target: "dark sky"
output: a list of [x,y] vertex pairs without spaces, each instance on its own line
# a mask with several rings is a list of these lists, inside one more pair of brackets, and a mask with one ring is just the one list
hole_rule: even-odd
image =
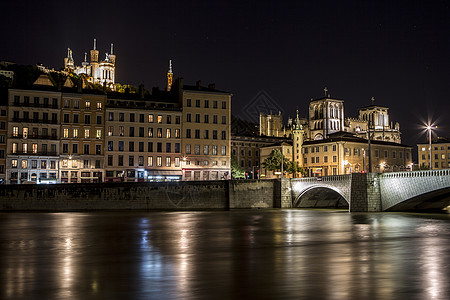
[[426,139],[419,126],[429,120],[435,121],[439,136],[450,136],[450,105],[448,89],[450,85],[450,1],[261,1],[11,1],[2,4],[2,40],[0,48],[0,60],[10,60],[22,64],[35,64],[39,62],[51,67],[61,68],[68,46],[73,50],[76,64],[80,64],[86,52],[90,51],[95,36],[102,59],[113,41],[117,58],[116,81],[121,83],[144,84],[149,89],[153,86],[164,87],[169,58],[173,60],[175,77],[184,77],[186,83],[194,84],[200,78],[203,84],[216,83],[216,88],[233,92],[233,114],[244,117],[252,103],[260,101],[258,95],[263,90],[270,104],[281,109],[285,117],[294,115],[298,106],[301,116],[306,116],[309,100],[323,96],[325,86],[333,97],[344,99],[346,116],[356,117],[358,108],[371,104],[370,97],[375,97],[375,103],[390,107],[391,121],[400,123],[404,143],[413,145]]

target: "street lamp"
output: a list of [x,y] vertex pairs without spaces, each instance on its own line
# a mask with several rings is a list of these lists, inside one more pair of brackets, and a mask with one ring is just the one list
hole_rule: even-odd
[[431,171],[432,169],[432,131],[433,127],[436,128],[438,127],[428,124],[426,127],[427,132],[428,130],[429,147],[429,165]]

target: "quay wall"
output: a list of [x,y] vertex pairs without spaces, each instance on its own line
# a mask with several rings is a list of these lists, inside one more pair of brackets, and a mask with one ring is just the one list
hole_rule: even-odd
[[280,207],[276,192],[279,188],[280,182],[276,180],[237,180],[235,181],[199,181],[155,183],[106,183],[38,185],[0,185],[0,211],[69,211],[92,210],[176,210],[231,209],[266,208]]

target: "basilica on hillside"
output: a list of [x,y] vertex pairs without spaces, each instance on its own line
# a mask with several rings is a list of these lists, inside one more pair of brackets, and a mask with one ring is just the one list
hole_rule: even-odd
[[94,39],[93,48],[90,52],[90,61],[87,60],[87,52],[84,56],[84,60],[80,66],[76,66],[73,58],[73,54],[70,48],[67,51],[67,57],[64,58],[64,70],[67,72],[72,72],[78,75],[84,75],[86,79],[89,83],[103,85],[110,89],[114,91],[115,89],[115,65],[116,57],[113,51],[113,44],[111,43],[110,53],[105,53],[105,60],[100,60],[99,56],[99,52],[96,46],[96,39]]

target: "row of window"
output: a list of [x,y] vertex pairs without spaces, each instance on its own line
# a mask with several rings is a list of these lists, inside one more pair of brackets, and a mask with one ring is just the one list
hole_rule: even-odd
[[[450,153],[447,154],[447,158],[446,158],[446,154],[444,153],[440,154],[440,155],[435,153],[434,155],[434,159],[437,160],[442,159],[440,160],[445,160],[447,159],[450,160]],[[422,160],[428,159],[429,161],[430,156],[428,153],[427,157],[427,159],[425,154],[421,154]]]
[[[43,154],[48,153],[48,145],[46,144],[42,144],[41,143],[40,148],[38,143],[32,143],[31,146],[31,150],[28,143],[22,143],[21,152],[24,154],[29,153],[34,154],[38,154],[42,153]],[[15,154],[19,153],[19,143],[12,143],[12,153]],[[55,144],[51,144],[50,147],[50,153],[56,154],[57,145]]]
[[[90,144],[83,144],[83,154],[90,155],[88,154],[93,154],[90,150]],[[67,143],[63,143],[62,146],[62,153],[64,154],[68,154],[69,152],[69,144]],[[102,155],[102,147],[100,144],[96,144],[98,145],[95,145],[95,155]],[[71,154],[78,154],[79,152],[78,146],[80,146],[76,143],[73,143],[72,146],[72,150]]]
[[[245,150],[243,149],[241,149],[240,154],[241,156],[245,156]],[[252,155],[252,150],[248,150],[248,156],[251,157]],[[259,151],[257,150],[255,150],[255,156],[259,157],[257,156],[259,156]],[[234,156],[235,155],[236,157],[236,149],[233,149],[232,151]]]
[[[171,115],[164,115],[160,114],[156,115],[152,114],[148,114],[147,119],[148,123],[168,124],[172,124],[173,120],[173,116]],[[128,119],[127,117],[128,122],[136,122],[136,114],[134,113],[127,113],[128,115]],[[108,115],[108,121],[114,121],[116,118],[116,113],[114,112],[109,112]],[[125,113],[118,112],[118,119],[116,119],[120,122],[125,122]],[[145,114],[139,114],[139,122],[141,123],[145,123],[145,118],[146,120]],[[175,118],[174,123],[176,124],[180,124],[181,119],[180,115],[175,115]]]
[[[103,108],[103,103],[100,101],[94,102],[96,101],[92,101],[94,104],[93,108],[94,107],[98,110],[102,110]],[[80,109],[80,100],[74,98],[72,108],[76,109]],[[90,110],[91,108],[91,100],[85,100],[84,103],[84,109],[86,110]],[[71,108],[70,103],[70,99],[64,99],[63,102],[63,107],[66,108]]]
[[47,167],[50,169],[56,169],[57,162],[54,160],[49,160],[51,161],[45,160],[31,160],[23,159],[19,161],[18,159],[12,159],[11,162],[11,167],[14,168],[18,168],[19,164],[22,169],[32,168],[30,169],[38,169],[38,167],[41,169],[47,169]]
[[[35,127],[30,131],[28,127],[24,127],[23,126],[21,134],[19,131],[19,127],[17,126],[13,126],[12,131],[12,137],[20,137],[24,139],[30,138],[49,137],[49,133],[48,128],[42,128],[41,131],[41,135],[39,135],[39,129]],[[50,130],[52,139],[57,137],[57,129],[55,128],[51,128]]]
[[[161,167],[163,166],[168,167],[172,167],[172,163],[174,167],[180,167],[180,157],[173,158],[169,156],[164,157],[160,156],[152,157],[154,156],[147,156],[146,162],[144,156],[138,156],[136,161],[134,155],[130,155],[126,158],[128,158],[128,166],[134,167],[137,161],[137,166],[141,166],[154,167],[152,166]],[[117,155],[116,166],[124,166],[124,155]],[[114,161],[114,155],[107,155],[107,166],[115,166]]]
[[[178,128],[174,129],[174,136],[172,136],[172,132],[173,132],[171,128],[167,128],[166,127],[165,132],[163,132],[164,128],[156,128],[156,137],[159,138],[180,138],[180,129]],[[153,127],[149,127],[148,129],[147,127],[147,138],[151,138],[155,137],[154,133],[154,129]],[[135,137],[135,127],[129,127],[128,130],[128,137]],[[118,136],[125,136],[125,127],[123,126],[119,126],[118,129]],[[138,130],[138,136],[141,137],[145,137],[145,128],[143,127],[139,127]],[[108,126],[108,136],[114,136],[114,126]]]
[[[188,154],[192,154],[199,155],[202,153],[204,155],[218,155],[218,146],[216,145],[203,145],[203,147],[202,152],[201,152],[200,145],[196,144],[193,146],[194,150],[192,153],[192,149],[191,144],[186,144],[185,147],[185,153]],[[220,155],[222,156],[226,156],[226,146],[221,146],[220,149]]]
[[[13,120],[15,121],[36,122],[46,122],[51,121],[55,124],[58,120],[58,114],[56,113],[51,113],[51,120],[49,119],[49,115],[50,116],[48,112],[43,112],[41,113],[37,112],[33,112],[32,115],[27,111],[22,111],[22,118],[20,118],[20,111],[13,111]],[[41,116],[42,118],[39,117]]]
[[[84,114],[84,124],[91,124],[91,115],[89,114]],[[72,117],[72,123],[78,124],[79,123],[79,114],[73,114]],[[70,123],[70,114],[63,114],[63,123]],[[95,116],[96,120],[96,124],[101,125],[102,125],[102,115],[97,115]]]
[[[14,98],[14,105],[17,105],[22,104],[25,106],[32,104],[35,105],[39,105],[41,104],[41,100],[40,97],[33,97],[33,102],[30,102],[30,97],[28,96],[23,96],[23,102],[20,101],[20,95],[15,95]],[[56,98],[52,98],[50,103],[50,99],[48,97],[44,97],[42,102],[44,106],[47,106],[51,104],[53,107],[57,107],[58,105],[58,99]]]
[[[124,151],[125,147],[124,148],[125,142],[123,141],[118,141],[117,148],[114,147],[114,141],[108,141],[108,145],[107,147],[108,151]],[[163,143],[161,142],[157,142],[156,145],[156,149],[154,149],[153,145],[155,144],[152,142],[147,142],[147,152],[163,152]],[[130,152],[134,152],[135,150],[135,142],[133,141],[129,141],[128,143],[128,147],[127,151]],[[143,142],[139,142],[137,143],[138,147],[137,151],[139,152],[143,152],[146,150],[144,149],[145,143]],[[172,143],[165,143],[165,152],[168,153],[172,153]],[[174,153],[180,153],[180,143],[174,143]]]
[[[314,146],[312,147],[303,147],[302,150],[304,154],[308,154],[308,152],[313,153],[319,153],[320,151],[320,147],[318,146]],[[329,146],[325,145],[323,147],[323,152],[328,152],[328,147]],[[337,145],[332,145],[332,151],[337,151]],[[297,144],[297,149],[299,146],[299,144]]]
[[[310,160],[311,163],[320,163],[320,157],[311,157]],[[332,162],[335,163],[337,162],[337,156],[333,156],[332,158]],[[324,159],[324,163],[328,163],[328,156],[324,156],[323,159]],[[304,157],[304,164],[307,164],[308,162],[308,158],[306,157]]]
[[[80,131],[77,127],[72,130],[72,134],[71,138],[77,138],[82,137],[78,135]],[[85,128],[83,137],[86,139],[91,137],[91,129],[89,128]],[[101,139],[102,137],[102,129],[96,129],[95,132],[95,138],[97,139]],[[63,138],[69,138],[69,128],[63,128]]]
[[[203,123],[209,124],[210,122],[210,115],[208,114],[204,114],[203,117]],[[201,114],[198,113],[194,115],[195,117],[195,123],[201,123]],[[191,113],[187,113],[186,116],[186,122],[192,122],[192,115]],[[218,124],[218,115],[213,115],[212,122],[212,124]],[[221,123],[223,124],[227,124],[227,120],[226,116],[221,116]]]
[[[195,129],[194,132],[195,135],[194,136],[195,139],[199,139],[201,138],[200,129]],[[210,137],[209,132],[210,134],[210,130],[204,130],[203,133],[203,139],[209,139]],[[218,139],[218,131],[216,130],[212,130],[212,139]],[[192,138],[191,129],[186,129],[186,138]],[[226,131],[221,131],[221,138],[222,140],[226,140],[227,136]]]
[[[203,108],[209,108],[210,106],[210,100],[203,100]],[[217,109],[218,107],[218,101],[216,100],[212,100],[212,108]],[[192,107],[192,99],[186,99],[186,107]],[[196,99],[195,102],[195,107],[200,108],[201,106],[201,101],[200,99]],[[222,101],[221,103],[221,107],[222,109],[226,109],[227,107],[227,103],[226,101]]]

